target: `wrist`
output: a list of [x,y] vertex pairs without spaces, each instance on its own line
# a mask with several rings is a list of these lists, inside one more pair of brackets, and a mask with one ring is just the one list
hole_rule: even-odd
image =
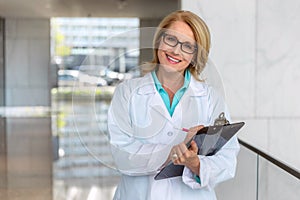
[[191,167],[190,169],[194,174],[199,176],[200,174],[200,158],[199,160],[198,155],[196,160],[195,158],[195,161]]

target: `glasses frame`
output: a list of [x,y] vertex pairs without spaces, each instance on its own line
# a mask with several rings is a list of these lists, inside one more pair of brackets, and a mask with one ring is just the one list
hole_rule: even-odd
[[[165,33],[164,32],[162,36],[163,38],[163,42],[167,45],[172,47],[176,47],[179,43],[180,44],[180,48],[182,52],[189,54],[194,54],[197,50],[197,45],[193,45],[194,49],[193,52],[188,52],[183,49],[183,44],[187,44],[185,43],[191,44],[188,42],[180,42],[177,37],[171,34]],[[170,43],[166,42],[166,36],[171,36],[175,38],[176,40],[177,41],[175,45],[171,45]]]

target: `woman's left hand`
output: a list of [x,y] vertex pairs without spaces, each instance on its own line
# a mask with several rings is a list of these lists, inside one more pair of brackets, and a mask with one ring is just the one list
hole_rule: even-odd
[[190,148],[188,149],[185,143],[183,142],[179,144],[174,146],[171,151],[172,153],[172,160],[175,165],[184,165],[190,169],[193,173],[199,176],[200,164],[200,160],[197,154],[198,150],[198,147],[195,141],[192,141],[191,144]]

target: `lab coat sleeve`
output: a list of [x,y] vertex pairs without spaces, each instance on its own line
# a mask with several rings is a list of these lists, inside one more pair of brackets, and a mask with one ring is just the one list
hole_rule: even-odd
[[[240,147],[236,136],[234,136],[213,156],[205,156],[199,155],[200,161],[200,184],[195,180],[194,175],[191,170],[186,167],[184,169],[183,175],[182,179],[185,184],[194,189],[198,189],[205,188],[211,191],[217,184],[234,177],[236,169],[237,159],[237,155],[239,151]],[[221,112],[225,112],[226,119],[230,119],[226,106],[222,98],[215,93],[215,91],[210,91],[209,102],[210,102],[209,113],[209,118],[210,124],[214,124],[214,119],[216,119]]]
[[129,107],[129,101],[131,94],[129,87],[125,84],[120,84],[116,89],[108,113],[108,125],[109,137],[111,148],[112,155],[115,163],[115,167],[122,173],[128,175],[135,176],[144,175],[155,174],[168,157],[169,152],[172,147],[164,144],[157,144],[149,143],[146,139],[136,138],[132,127],[131,122]]

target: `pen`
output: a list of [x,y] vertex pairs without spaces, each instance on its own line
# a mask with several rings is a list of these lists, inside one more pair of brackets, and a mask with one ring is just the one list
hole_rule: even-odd
[[[187,148],[190,148],[191,144],[191,141],[194,140],[195,136],[195,134],[186,144]],[[186,128],[182,128],[174,127],[175,129],[180,130],[186,132],[188,132],[190,130]]]
[[175,129],[180,130],[186,132],[188,132],[190,130],[186,128],[182,128],[174,127]]

